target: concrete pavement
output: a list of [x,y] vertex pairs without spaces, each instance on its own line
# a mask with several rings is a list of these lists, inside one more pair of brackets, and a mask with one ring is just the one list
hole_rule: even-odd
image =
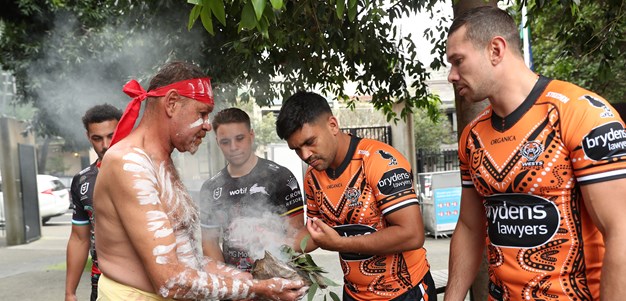
[[[42,236],[39,240],[23,245],[7,247],[4,243],[0,243],[0,300],[7,301],[17,301],[44,300],[48,301],[64,300],[65,272],[65,251],[71,228],[69,213],[64,216],[54,218],[46,225],[42,227]],[[449,239],[427,237],[425,245],[432,271],[447,270]],[[342,284],[342,274],[336,253],[322,250],[317,250],[311,253],[317,265],[324,267],[328,272],[327,277]],[[89,300],[90,290],[89,272],[84,272],[77,293],[79,300]],[[332,288],[341,298],[341,286]],[[437,299],[442,300],[443,294]]]

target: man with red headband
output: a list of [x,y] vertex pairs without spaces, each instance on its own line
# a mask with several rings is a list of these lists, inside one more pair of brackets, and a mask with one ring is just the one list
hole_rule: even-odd
[[[102,275],[99,282],[99,300],[192,300],[241,299],[263,296],[273,300],[298,300],[306,289],[302,283],[276,278],[262,281],[252,280],[249,274],[240,272],[202,255],[200,244],[198,210],[181,182],[171,158],[172,150],[195,152],[205,135],[211,128],[208,117],[213,108],[213,97],[209,78],[196,66],[181,62],[166,64],[151,81],[147,92],[135,81],[128,82],[123,91],[134,98],[127,108],[118,125],[110,148],[104,156],[95,189],[97,226],[96,231],[96,244]],[[139,113],[141,103],[145,98],[146,104],[142,118],[138,126],[132,130]]]

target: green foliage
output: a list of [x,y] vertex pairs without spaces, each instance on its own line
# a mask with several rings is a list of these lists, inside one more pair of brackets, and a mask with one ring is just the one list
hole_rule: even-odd
[[[409,38],[402,38],[399,28],[393,22],[399,18],[425,10],[430,10],[439,0],[423,1],[398,1],[391,3],[382,0],[376,1],[338,0],[329,2],[309,0],[293,1],[236,0],[225,2],[226,24],[220,31],[207,31],[216,38],[227,36],[225,46],[234,60],[227,61],[232,70],[240,70],[233,82],[249,83],[251,88],[248,92],[261,106],[273,103],[273,99],[286,97],[298,90],[320,87],[323,93],[348,102],[354,102],[345,92],[344,84],[348,82],[358,82],[356,95],[372,95],[375,108],[382,111],[390,122],[405,118],[416,108],[426,108],[435,105],[428,101],[430,93],[424,83],[429,75],[423,63],[416,59],[417,45]],[[208,14],[197,14],[198,7],[207,7],[211,1],[191,1],[195,5],[191,10],[188,27],[192,27],[196,19],[217,18]],[[430,66],[441,67],[443,54],[442,43],[432,51],[440,55]],[[391,107],[396,102],[405,104],[405,108],[398,117]],[[236,35],[232,35],[233,24],[238,24]],[[443,36],[443,24],[436,29],[442,31],[438,36]],[[434,31],[430,29],[429,34],[434,37]]]
[[[416,45],[409,39],[402,39],[393,21],[410,13],[429,9],[440,0],[395,2],[346,0],[340,1],[231,0],[190,0],[190,4],[172,0],[142,1],[91,0],[73,1],[16,0],[5,5],[0,13],[0,64],[15,75],[20,103],[33,103],[38,110],[32,122],[41,136],[63,136],[67,142],[69,151],[88,147],[79,119],[86,109],[96,103],[109,102],[123,109],[128,98],[120,92],[122,86],[129,78],[137,78],[144,83],[162,63],[172,60],[192,61],[200,65],[211,76],[217,100],[233,103],[236,99],[254,99],[261,106],[266,106],[299,90],[319,88],[330,97],[349,100],[343,85],[350,81],[359,83],[357,95],[373,95],[375,106],[391,120],[407,116],[417,107],[428,107],[428,91],[423,82],[428,76],[423,64],[415,59]],[[405,103],[407,109],[398,116],[390,109],[395,102]],[[203,26],[193,26],[199,17]]]
[[457,138],[453,132],[450,121],[442,114],[437,114],[434,120],[427,114],[429,113],[419,110],[413,113],[413,123],[415,135],[415,145],[416,149],[425,149],[435,151],[440,149],[441,144],[451,144],[455,143]]
[[[404,16],[423,11],[435,15],[434,6],[442,0],[400,0],[392,2],[381,0],[335,0],[325,1],[303,0],[191,0],[187,3],[173,0],[139,1],[95,0],[73,1],[18,0],[5,3],[0,13],[0,64],[15,75],[20,103],[31,104],[38,110],[31,122],[41,136],[62,136],[68,144],[68,149],[80,149],[88,146],[80,120],[85,110],[95,103],[109,102],[122,108],[129,99],[119,91],[129,78],[137,78],[144,83],[162,63],[173,59],[197,62],[211,77],[217,101],[234,103],[236,99],[253,99],[263,107],[302,89],[318,89],[328,96],[347,101],[349,107],[355,107],[344,88],[346,82],[355,82],[357,95],[372,95],[374,107],[385,115],[390,122],[420,111],[435,112],[437,103],[424,83],[429,76],[425,66],[436,68],[444,64],[446,18],[439,19],[435,28],[427,30],[423,35],[433,43],[434,62],[420,62],[416,57],[418,46],[408,37],[402,38],[395,21]],[[529,1],[535,49],[535,63],[541,73],[574,82],[599,93],[612,101],[622,100],[625,93],[624,1],[586,1],[544,0]],[[395,103],[404,104],[404,110],[398,115],[392,109]],[[203,26],[193,25],[199,17]]]
[[327,272],[323,268],[318,266],[310,255],[304,251],[306,248],[307,242],[310,238],[310,235],[306,235],[300,243],[300,248],[303,252],[297,252],[287,245],[283,245],[281,249],[284,258],[288,258],[292,259],[287,263],[297,270],[304,273],[308,276],[312,283],[309,288],[307,295],[307,300],[312,300],[317,292],[318,289],[324,291],[324,300],[327,300],[327,295],[331,297],[332,300],[339,300],[339,297],[333,292],[329,290],[325,290],[330,286],[339,286],[339,284],[320,274]]
[[255,139],[257,146],[265,146],[274,143],[280,143],[281,140],[276,133],[275,126],[276,121],[276,117],[272,113],[268,113],[258,118],[254,118],[253,123],[254,123]]
[[582,87],[593,91],[601,95],[611,102],[626,102],[626,75],[624,71],[626,67],[626,4],[622,1],[601,1],[587,0],[573,1],[569,0],[551,1],[529,1],[529,21],[531,34],[534,65],[538,73],[553,78],[572,82]]

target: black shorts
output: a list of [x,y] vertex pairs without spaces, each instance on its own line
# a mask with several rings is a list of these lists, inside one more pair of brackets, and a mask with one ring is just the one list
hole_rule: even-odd
[[[424,277],[420,281],[417,285],[409,290],[403,294],[391,300],[392,301],[436,301],[437,297],[435,283],[429,270]],[[351,297],[344,289],[343,294],[343,301],[358,301]]]

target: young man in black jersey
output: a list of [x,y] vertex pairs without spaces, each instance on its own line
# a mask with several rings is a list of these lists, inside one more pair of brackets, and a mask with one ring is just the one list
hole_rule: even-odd
[[93,228],[94,219],[93,214],[93,191],[98,170],[97,163],[101,160],[109,146],[114,132],[122,113],[119,109],[109,104],[103,104],[89,108],[81,119],[86,130],[87,137],[98,157],[95,162],[74,176],[71,186],[71,199],[74,205],[71,234],[67,245],[66,258],[67,263],[65,297],[65,301],[77,300],[76,290],[86,263],[87,257],[91,251],[92,262],[91,277],[92,287],[91,300],[95,301],[97,297],[97,285],[100,274],[94,243]]
[[[253,151],[254,134],[248,114],[237,108],[228,108],[217,113],[212,122],[218,144],[228,164],[225,168],[202,185],[201,194],[201,221],[203,232],[203,250],[205,255],[232,265],[244,271],[250,271],[255,256],[249,252],[254,248],[249,238],[241,238],[241,232],[254,234],[259,240],[254,239],[261,247],[270,244],[268,235],[275,234],[278,240],[290,237],[281,233],[254,233],[273,216],[281,215],[284,219],[273,219],[273,223],[278,224],[287,233],[295,233],[304,226],[303,215],[303,203],[300,188],[294,175],[286,168],[266,159],[259,158]],[[223,249],[219,247],[220,229],[223,229]],[[261,220],[257,219],[265,212],[268,218]]]

